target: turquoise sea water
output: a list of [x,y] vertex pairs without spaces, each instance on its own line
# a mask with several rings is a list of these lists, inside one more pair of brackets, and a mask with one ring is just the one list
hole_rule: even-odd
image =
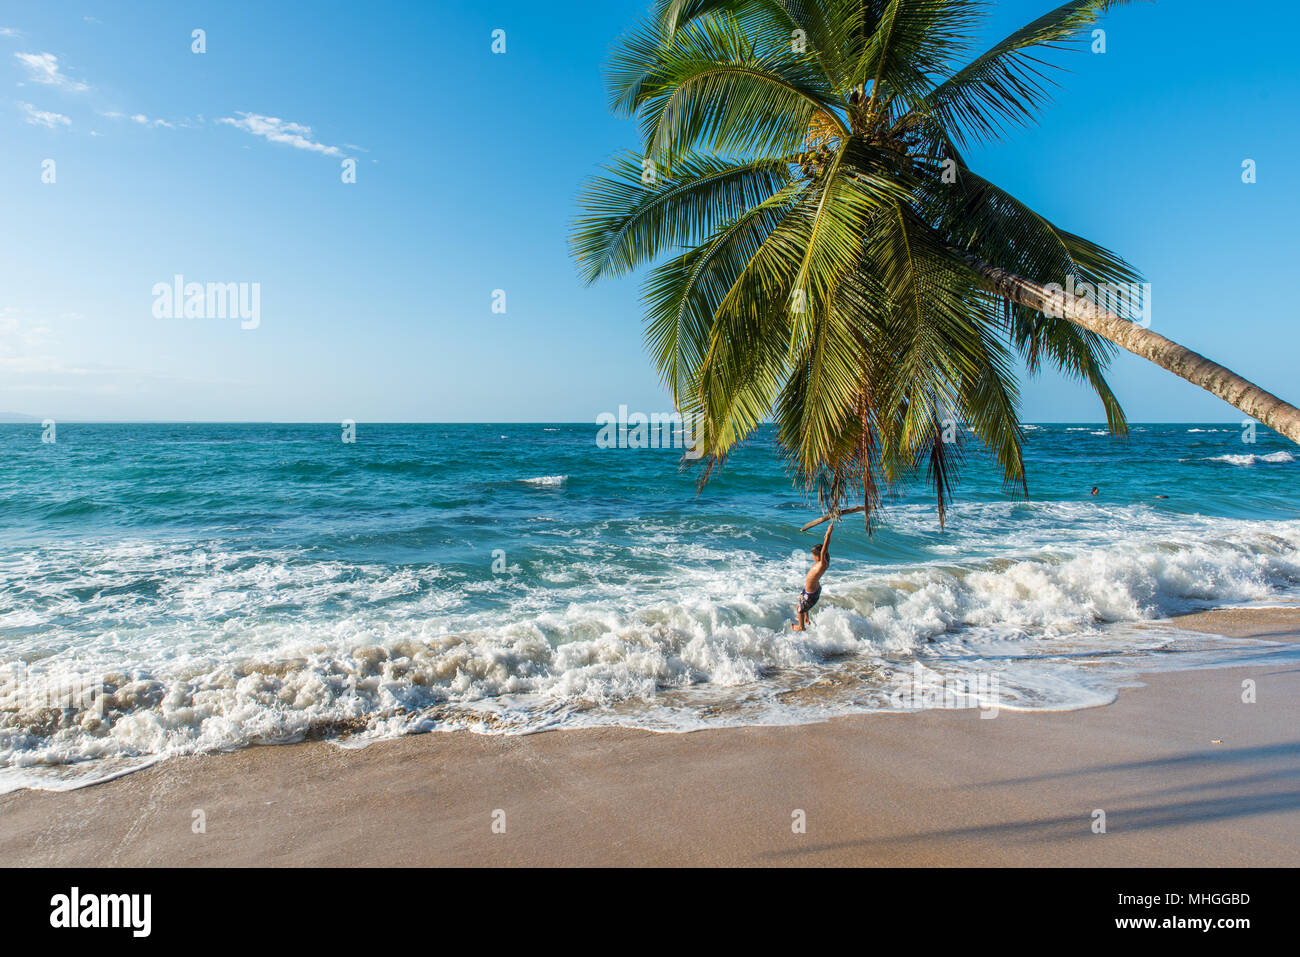
[[1140,624],[1192,607],[1296,601],[1300,574],[1300,450],[1260,427],[1253,445],[1232,425],[1136,425],[1127,442],[1109,438],[1098,425],[1037,425],[1026,432],[1029,498],[1007,493],[984,455],[972,446],[945,532],[922,485],[890,501],[874,539],[853,516],[838,528],[814,629],[798,637],[787,630],[815,534],[798,532],[817,512],[784,472],[769,430],[759,434],[699,496],[675,449],[598,448],[594,424],[360,425],[351,444],[336,425],[58,425],[57,442],[43,444],[39,425],[0,425],[0,788],[83,784],[175,754],[323,736],[348,744],[415,730],[525,731],[605,722],[676,731],[713,725],[815,720],[846,712],[927,706],[1072,708],[1105,702],[1140,669],[1204,664],[1261,651]]

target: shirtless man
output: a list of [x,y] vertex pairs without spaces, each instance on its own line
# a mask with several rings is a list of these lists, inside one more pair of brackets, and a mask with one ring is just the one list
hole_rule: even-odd
[[814,563],[806,576],[804,588],[801,592],[797,606],[797,621],[791,628],[795,631],[805,631],[810,622],[809,613],[820,597],[821,587],[819,582],[829,565],[829,543],[834,527],[834,521],[830,521],[822,544],[813,546],[811,550]]

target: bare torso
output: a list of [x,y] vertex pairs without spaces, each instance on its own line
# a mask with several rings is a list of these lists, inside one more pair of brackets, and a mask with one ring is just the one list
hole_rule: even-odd
[[820,588],[820,581],[827,568],[829,563],[828,558],[816,561],[807,574],[805,580],[804,590],[809,594],[815,593]]

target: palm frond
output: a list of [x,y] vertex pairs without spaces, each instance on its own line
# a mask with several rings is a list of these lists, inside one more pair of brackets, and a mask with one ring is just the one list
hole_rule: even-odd
[[882,6],[879,21],[867,39],[854,67],[851,83],[870,86],[869,112],[882,112],[890,100],[900,96],[909,102],[920,98],[951,72],[954,64],[970,51],[970,34],[980,18],[981,6],[968,0],[890,0]]
[[1077,44],[1102,14],[1134,0],[1072,0],[1013,33],[943,81],[925,97],[921,108],[937,117],[959,143],[997,139],[1007,128],[1031,123],[1049,99],[1054,82],[1048,70],[1057,69],[1032,51],[1043,49],[1066,49]]
[[639,84],[635,104],[641,119],[645,155],[664,154],[675,155],[695,149],[726,155],[785,156],[799,150],[814,115],[819,112],[837,121],[846,137],[849,129],[838,116],[842,105],[812,57],[794,55],[787,47],[747,35],[736,19],[694,21],[681,29],[659,50],[657,62]]
[[773,196],[724,225],[709,240],[662,264],[651,273],[646,282],[646,343],[660,375],[671,394],[675,407],[681,408],[689,384],[696,379],[709,347],[715,314],[747,263],[751,261],[770,233],[789,210],[799,190],[791,183]]
[[712,234],[718,225],[765,201],[790,181],[789,164],[780,160],[734,161],[715,156],[686,154],[660,165],[634,154],[624,154],[606,167],[607,175],[591,178],[578,201],[586,212],[576,220],[570,248],[587,284],[600,278],[624,274],[672,249],[697,244]]

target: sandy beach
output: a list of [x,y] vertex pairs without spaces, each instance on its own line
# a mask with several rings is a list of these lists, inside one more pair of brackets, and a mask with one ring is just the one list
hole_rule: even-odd
[[[970,710],[852,716],[814,725],[663,734],[617,729],[567,731],[510,737],[458,733],[411,736],[349,751],[322,741],[176,759],[105,784],[67,793],[23,791],[0,797],[0,860],[9,865],[498,865],[1243,866],[1300,864],[1300,670],[1288,658],[1257,655],[1249,665],[1150,675],[1111,705],[1076,712],[1001,713],[991,721]],[[1200,612],[1176,620],[1184,629],[1289,642],[1300,638],[1300,608]],[[1255,681],[1256,702],[1242,702],[1245,679]],[[1106,833],[1093,833],[1096,810],[1105,811]]]

